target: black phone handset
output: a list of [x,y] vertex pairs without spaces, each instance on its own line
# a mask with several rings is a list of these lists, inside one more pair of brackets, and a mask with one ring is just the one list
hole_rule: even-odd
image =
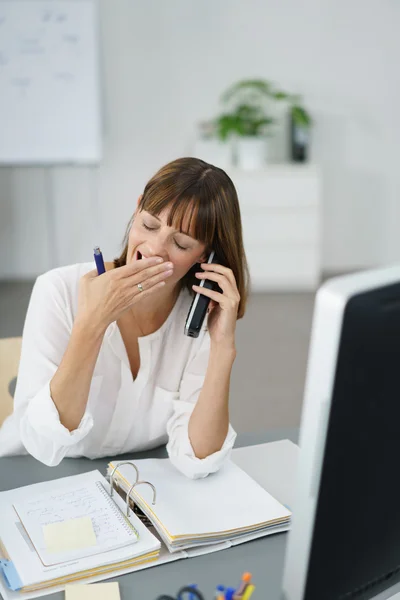
[[[196,293],[192,301],[187,317],[184,330],[185,335],[192,337],[198,337],[202,327],[207,311],[209,305],[210,299],[202,294]],[[206,288],[213,290],[217,288],[217,284],[209,280],[202,279],[199,285]],[[218,262],[215,252],[213,250],[209,256],[207,263],[209,264]]]

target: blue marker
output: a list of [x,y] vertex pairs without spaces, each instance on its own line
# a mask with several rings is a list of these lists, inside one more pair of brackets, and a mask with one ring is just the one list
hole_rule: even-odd
[[236,588],[228,587],[225,591],[225,600],[232,600],[236,590]]
[[95,247],[94,250],[94,257],[98,273],[98,275],[104,274],[106,270],[105,267],[103,257],[99,247]]
[[215,597],[216,600],[220,600],[225,597],[224,593],[225,589],[225,586],[221,585],[216,586]]

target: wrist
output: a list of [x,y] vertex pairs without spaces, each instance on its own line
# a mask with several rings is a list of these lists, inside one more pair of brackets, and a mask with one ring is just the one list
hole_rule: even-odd
[[210,354],[214,356],[217,360],[228,361],[234,362],[237,354],[236,346],[234,340],[231,341],[217,342],[211,342],[210,347]]
[[73,330],[77,335],[85,336],[93,340],[102,340],[103,337],[108,326],[104,323],[96,322],[92,319],[78,318],[74,321]]

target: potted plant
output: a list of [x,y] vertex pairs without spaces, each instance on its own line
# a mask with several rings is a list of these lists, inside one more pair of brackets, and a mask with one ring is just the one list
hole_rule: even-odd
[[298,162],[307,160],[309,141],[309,134],[312,122],[310,115],[302,105],[300,96],[290,94],[278,89],[269,81],[257,79],[239,81],[233,85],[222,95],[221,100],[227,110],[215,119],[199,123],[196,155],[223,168],[230,168],[234,154],[238,167],[245,169],[256,169],[261,168],[265,165],[267,158],[267,138],[272,134],[275,121],[273,117],[273,110],[276,102],[284,101],[289,105],[290,127],[290,158]]
[[262,80],[243,80],[230,87],[222,96],[222,102],[230,109],[215,120],[217,134],[220,140],[226,140],[231,136],[235,138],[236,154],[236,159],[238,166],[244,169],[253,169],[262,168],[266,162],[267,152],[266,138],[270,134],[274,122],[271,109],[274,101],[289,100],[290,96],[284,92],[276,89],[270,82]]

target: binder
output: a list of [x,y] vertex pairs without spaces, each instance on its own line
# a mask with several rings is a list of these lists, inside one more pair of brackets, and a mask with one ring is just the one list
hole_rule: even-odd
[[[174,468],[168,459],[143,459],[109,464],[107,480],[97,470],[50,482],[44,482],[0,493],[0,591],[4,600],[27,599],[63,590],[66,583],[75,582],[95,582],[138,570],[186,558],[219,551],[260,537],[289,530],[291,512],[272,497],[241,469],[229,461],[219,472],[205,479],[195,480],[187,479]],[[68,563],[49,568],[42,565],[37,553],[29,546],[11,507],[21,498],[46,492],[61,484],[67,488],[81,482],[100,481],[110,499],[138,531],[139,541],[133,545],[131,556],[126,555],[128,546],[99,555],[94,555],[78,560],[75,565]],[[205,502],[210,501],[210,491],[229,485],[233,486],[232,493],[226,495],[225,502],[220,497],[218,505],[220,511],[230,504],[234,507],[240,491],[244,504],[249,504],[252,511],[267,499],[273,509],[270,513],[271,519],[244,527],[237,530],[206,532],[213,535],[197,536],[191,531],[183,541],[165,528],[163,522],[166,499],[176,490],[177,481],[182,490],[186,489],[187,515],[192,510],[189,505],[194,492]],[[169,510],[171,515],[183,513],[184,496],[177,497],[177,501]],[[231,519],[236,520],[238,515],[232,512]],[[236,487],[241,485],[245,487],[240,490]]]
[[[170,553],[203,549],[204,552],[210,551],[214,545],[227,547],[279,531],[288,529],[292,512],[272,496],[238,466],[231,461],[227,461],[218,473],[211,475],[205,479],[193,480],[184,477],[176,470],[168,459],[141,459],[135,462],[136,472],[135,476],[125,463],[110,462],[108,472],[112,483],[126,500],[146,525],[151,524]],[[158,503],[152,502],[152,494],[148,489],[140,488],[139,471],[145,473],[153,483],[152,488],[157,489]]]

